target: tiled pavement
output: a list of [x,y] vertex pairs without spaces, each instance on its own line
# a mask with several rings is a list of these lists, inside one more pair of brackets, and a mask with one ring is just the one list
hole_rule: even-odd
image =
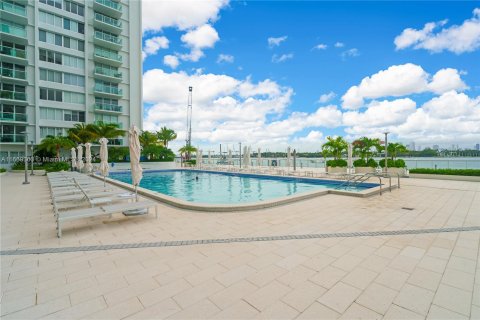
[[[256,318],[283,319],[362,318],[367,319],[480,318],[480,290],[479,231],[460,232],[272,241],[224,243],[183,246],[5,256],[1,256],[1,319],[51,318],[66,319],[86,318],[103,319],[181,319],[198,318],[237,319]],[[55,238],[55,227],[45,178],[34,176],[30,185],[21,185],[22,175],[9,174],[0,178],[1,212],[1,250],[183,240],[336,233],[480,226],[480,183],[430,180],[402,179],[402,188],[380,196],[363,199],[329,195],[280,207],[251,212],[227,213],[206,213],[185,211],[159,204],[160,220],[150,217],[99,219],[83,220],[66,225],[62,239]],[[413,207],[411,211],[401,207]]]

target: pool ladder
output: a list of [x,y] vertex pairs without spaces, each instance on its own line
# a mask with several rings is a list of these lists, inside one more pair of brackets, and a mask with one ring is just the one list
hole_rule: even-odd
[[[389,180],[389,187],[390,193],[392,190],[392,175],[387,173],[388,174],[382,173],[383,174],[373,173],[364,173],[366,174],[358,175],[349,175],[347,180],[335,188],[336,189],[340,189],[345,188],[343,189],[348,190],[348,188],[354,188],[358,186],[360,184],[366,181],[372,177],[376,177],[379,179],[380,195],[382,195],[382,177],[384,178],[388,178]],[[400,188],[400,174],[397,174],[397,188]]]

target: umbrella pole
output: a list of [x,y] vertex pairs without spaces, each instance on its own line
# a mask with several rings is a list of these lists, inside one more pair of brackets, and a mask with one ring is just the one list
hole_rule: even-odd
[[104,191],[106,191],[106,178],[107,177],[103,176],[104,180],[103,178],[104,184]]
[[136,202],[138,202],[138,198],[137,185],[135,185],[134,189],[135,187],[135,196]]

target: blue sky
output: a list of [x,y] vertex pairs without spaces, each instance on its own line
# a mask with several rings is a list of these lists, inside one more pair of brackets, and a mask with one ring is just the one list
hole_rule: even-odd
[[[351,140],[364,135],[377,136],[384,130],[392,131],[392,139],[426,145],[438,144],[448,146],[454,143],[467,147],[480,142],[480,113],[480,8],[477,2],[393,2],[253,1],[151,1],[144,1],[144,49],[147,53],[144,62],[145,129],[154,130],[164,125],[174,128],[182,139],[185,129],[185,108],[188,85],[194,85],[194,115],[193,138],[195,144],[208,149],[222,143],[227,144],[239,141],[256,146],[282,149],[288,145],[307,150],[318,150],[327,135],[341,135]],[[424,131],[418,128],[422,123],[426,124]],[[166,56],[175,61],[168,63]]]

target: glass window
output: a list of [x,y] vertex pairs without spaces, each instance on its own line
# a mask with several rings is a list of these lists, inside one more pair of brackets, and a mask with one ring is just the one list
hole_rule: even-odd
[[58,34],[55,34],[55,44],[59,46],[62,46],[62,36]]
[[40,88],[40,99],[45,100],[47,100],[47,89],[43,88]]
[[83,52],[85,50],[84,47],[84,41],[78,41],[78,50]]
[[70,45],[70,41],[71,39],[67,37],[64,37],[64,47],[68,48],[72,47]]
[[82,23],[78,23],[78,32],[82,34],[84,34],[84,24]]
[[63,24],[63,28],[67,30],[70,30],[70,20],[66,18],[64,18]]
[[43,30],[39,30],[39,40],[43,42],[46,42],[46,32]]

